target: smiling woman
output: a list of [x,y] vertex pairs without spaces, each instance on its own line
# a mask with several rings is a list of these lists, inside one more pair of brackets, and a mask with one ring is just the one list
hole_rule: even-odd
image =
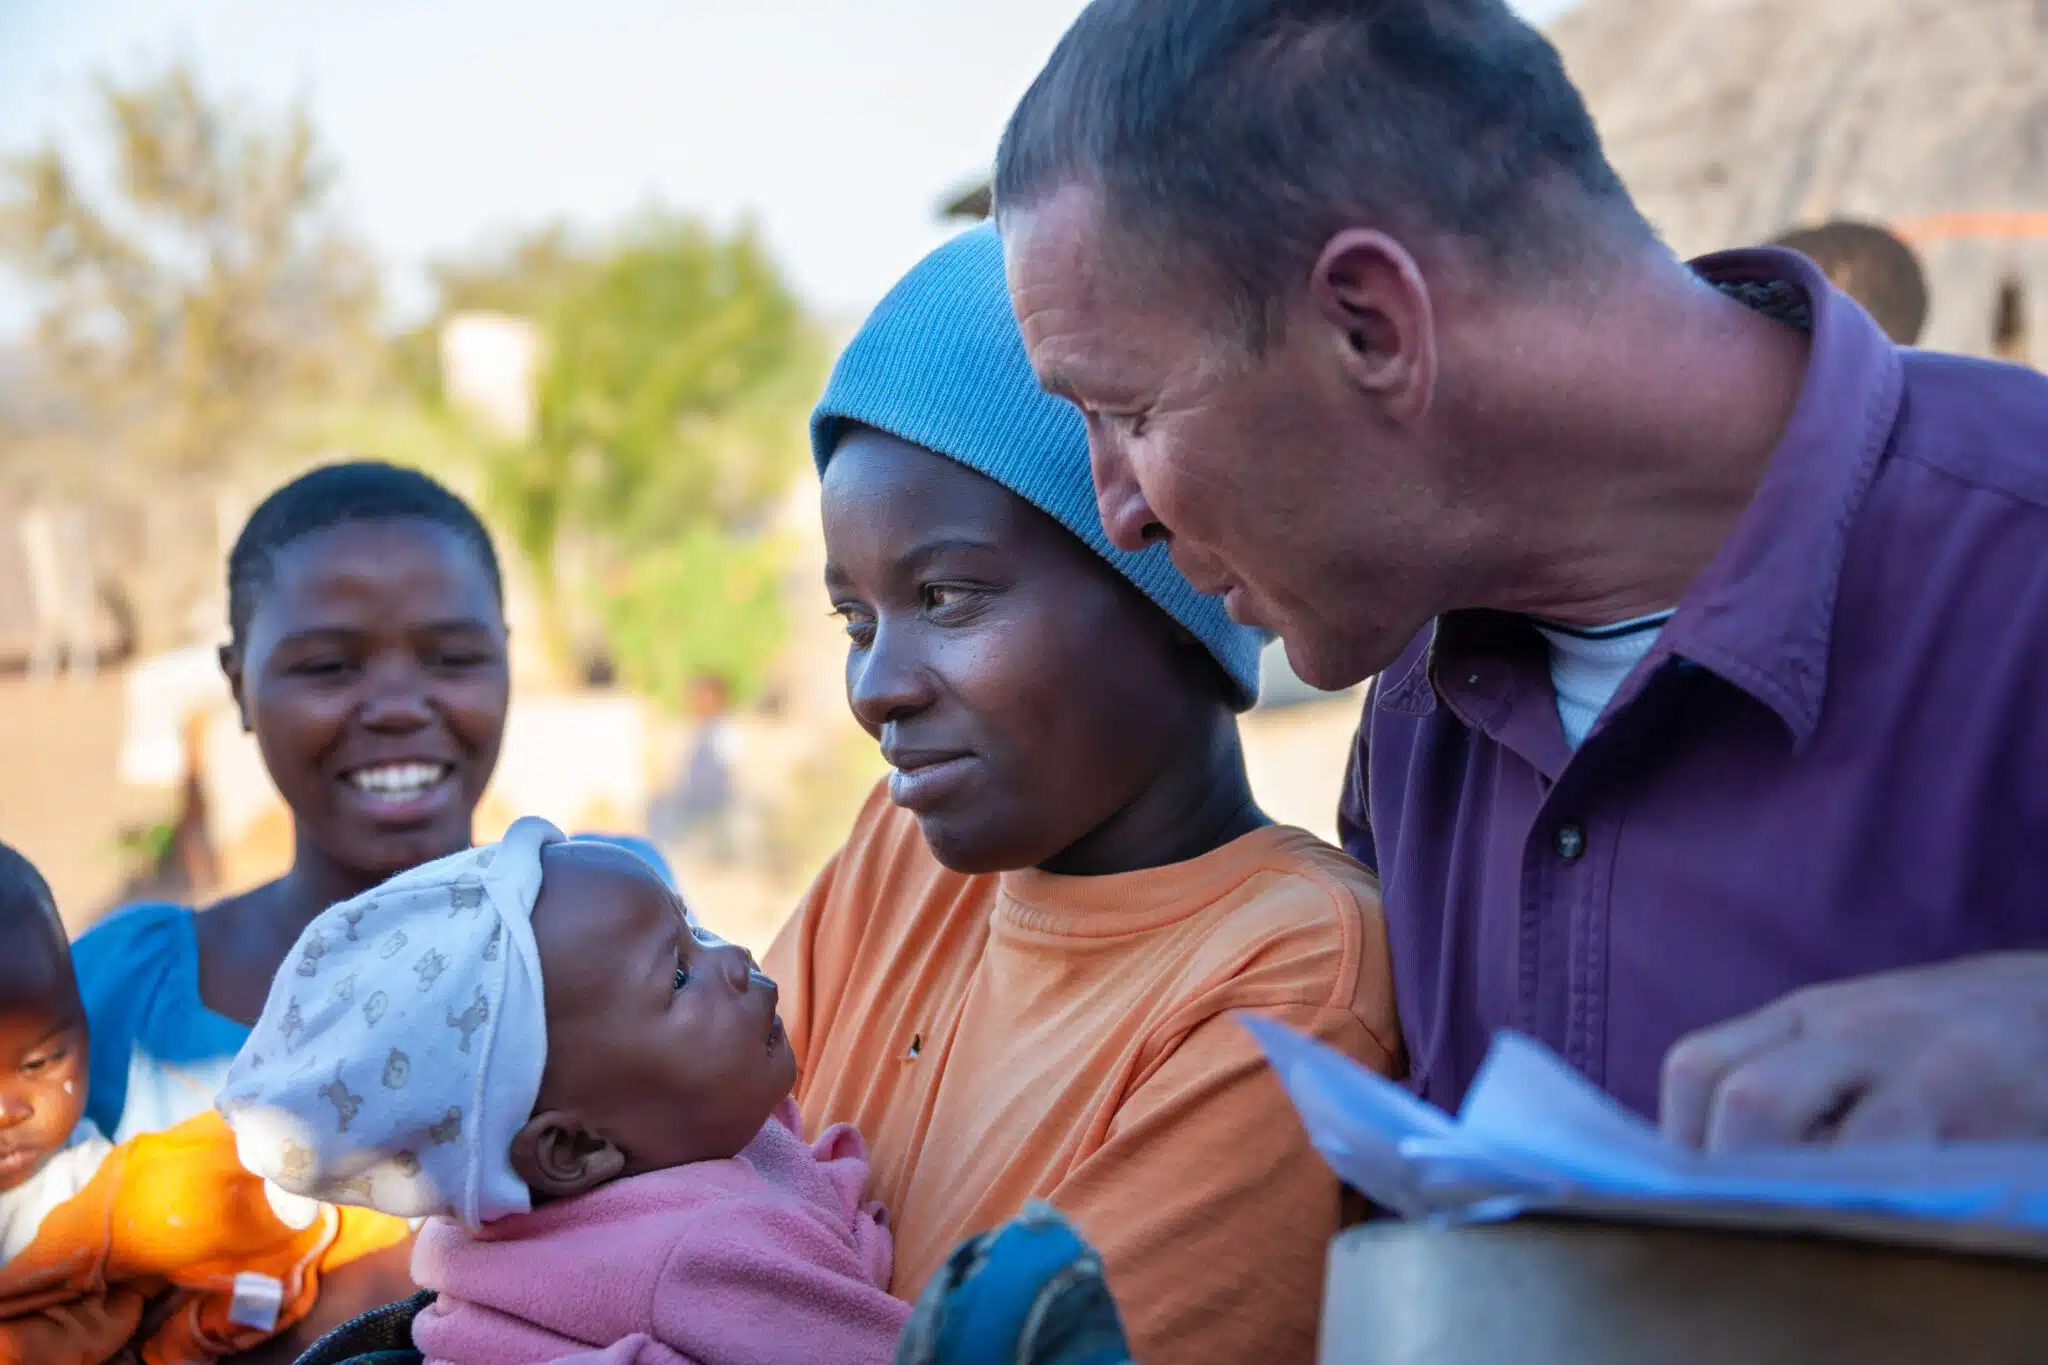
[[379,463],[357,462],[319,468],[277,490],[255,510],[231,553],[228,569],[230,639],[220,659],[241,716],[293,817],[295,860],[285,876],[204,910],[159,903],[139,904],[111,917],[75,945],[78,971],[95,1040],[87,1113],[115,1140],[169,1126],[207,1107],[292,942],[319,911],[407,868],[469,845],[471,816],[496,762],[509,691],[498,562],[485,529],[467,504],[423,474]]
[[74,946],[77,970],[94,1037],[87,1114],[115,1140],[165,1128],[209,1107],[290,945],[317,913],[411,867],[469,846],[473,813],[496,765],[510,697],[499,562],[487,532],[468,504],[422,473],[373,461],[322,466],[276,490],[253,513],[229,557],[229,640],[220,661],[241,716],[293,818],[295,856],[285,876],[203,910],[161,902],[132,905],[93,929]]

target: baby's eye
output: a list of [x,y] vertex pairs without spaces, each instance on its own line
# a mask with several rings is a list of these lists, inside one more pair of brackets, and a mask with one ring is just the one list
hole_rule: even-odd
[[674,980],[674,990],[679,991],[685,987],[689,978],[688,967],[679,965],[675,971]]
[[21,1070],[24,1074],[35,1075],[40,1073],[64,1060],[66,1053],[61,1051],[34,1057],[22,1063]]

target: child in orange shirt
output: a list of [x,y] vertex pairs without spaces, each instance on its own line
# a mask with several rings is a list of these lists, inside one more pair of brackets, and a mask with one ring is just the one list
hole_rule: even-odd
[[1369,871],[1304,831],[1274,826],[1252,800],[1234,716],[1257,698],[1262,640],[1183,579],[1163,546],[1132,555],[1110,549],[1099,518],[1081,414],[1038,388],[1017,330],[994,229],[983,226],[938,249],[894,289],[846,349],[812,421],[813,449],[822,477],[828,589],[848,631],[848,705],[894,768],[767,956],[801,1068],[797,1095],[810,1122],[852,1121],[870,1141],[875,1193],[894,1215],[897,1295],[912,1299],[943,1276],[956,1243],[1001,1225],[1030,1201],[1047,1200],[1097,1249],[1138,1359],[1150,1365],[1308,1361],[1314,1350],[1325,1246],[1341,1217],[1338,1187],[1236,1013],[1268,1013],[1385,1072],[1401,1065],[1378,887]]
[[113,1146],[84,1118],[89,1041],[65,935],[47,886],[30,862],[0,844],[0,1365],[100,1365],[136,1341],[147,1365],[188,1365],[247,1350],[301,1319],[312,1306],[324,1271],[405,1240],[408,1224],[379,1214],[333,1208],[271,1192],[239,1163],[232,1134],[216,1114]]

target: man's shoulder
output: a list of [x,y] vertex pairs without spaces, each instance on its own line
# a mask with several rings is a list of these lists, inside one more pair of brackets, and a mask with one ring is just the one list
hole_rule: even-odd
[[1959,487],[2000,494],[2048,514],[2048,375],[2020,366],[1942,353],[1902,350],[1903,387],[1899,418],[1891,444],[1891,466],[1897,470],[1920,469],[1942,476]]
[[[2048,376],[2020,367],[1952,355],[1903,351],[1904,390],[1888,446],[1849,531],[1834,617],[1835,644],[1870,648],[1883,641],[1949,658],[1959,667],[1983,667],[1963,641],[2003,640],[2019,622],[2048,620],[2048,581],[2040,573],[2042,545],[2048,542]],[[1936,635],[1920,639],[1912,623],[1931,605],[1943,623]]]

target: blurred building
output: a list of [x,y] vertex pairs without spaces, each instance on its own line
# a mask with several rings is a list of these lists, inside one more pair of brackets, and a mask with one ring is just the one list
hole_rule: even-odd
[[[1642,208],[1675,249],[1687,256],[1778,239],[1790,232],[1844,219],[1883,227],[1911,245],[1925,269],[1929,307],[1920,345],[2048,367],[2048,0],[1581,0],[1548,30],[1597,118],[1608,151]],[[989,187],[973,181],[943,199],[940,215],[970,221],[990,212]]]
[[2048,4],[2029,0],[1585,0],[1550,29],[1574,80],[1586,94],[1614,162],[1649,218],[1685,255],[1763,241],[1835,218],[1887,227],[1912,245],[1926,268],[1930,306],[1921,344],[1938,349],[2048,365]]
[[443,326],[439,340],[443,390],[450,404],[483,422],[503,436],[517,440],[531,435],[535,420],[535,393],[540,357],[539,329],[528,319],[493,313],[474,312],[455,315]]

